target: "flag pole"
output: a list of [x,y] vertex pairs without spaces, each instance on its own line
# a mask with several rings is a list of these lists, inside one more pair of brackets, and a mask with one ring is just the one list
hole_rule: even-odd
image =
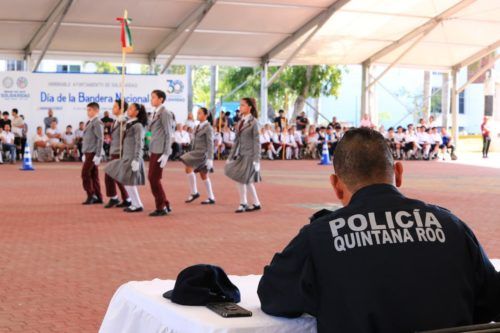
[[[126,52],[125,47],[126,46],[122,45],[122,56],[121,79],[121,97],[120,99],[121,103],[120,108],[120,116],[123,115],[124,111],[125,95],[125,90],[126,58]],[[123,122],[119,121],[120,131],[120,143],[119,158],[121,159],[122,155],[123,133]],[[122,24],[122,34],[125,33],[125,26],[124,28],[125,23],[128,18],[128,12],[125,8],[124,12]]]
[[[225,144],[224,143],[223,139],[222,126],[222,106],[219,115],[219,131],[221,139],[221,145]],[[221,160],[221,151],[219,148],[218,156],[218,160]]]

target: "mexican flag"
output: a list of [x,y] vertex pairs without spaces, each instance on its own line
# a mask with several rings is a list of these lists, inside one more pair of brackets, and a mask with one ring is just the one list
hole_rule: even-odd
[[122,48],[123,52],[127,53],[133,51],[133,48],[132,37],[130,29],[129,24],[132,20],[131,19],[127,17],[127,12],[125,11],[124,17],[118,18],[116,19],[121,22],[121,40]]

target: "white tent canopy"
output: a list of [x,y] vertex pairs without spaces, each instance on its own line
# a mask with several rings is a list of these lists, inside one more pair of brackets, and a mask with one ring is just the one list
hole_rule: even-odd
[[[45,58],[119,61],[121,54],[119,39],[119,24],[115,20],[126,9],[133,20],[131,26],[135,49],[130,58],[139,63],[164,62],[171,56],[178,63],[197,63],[251,65],[260,65],[264,61],[274,64],[281,64],[289,58],[293,64],[358,64],[367,61],[371,63],[390,63],[398,59],[398,64],[423,68],[449,69],[486,48],[491,52],[500,46],[500,0],[254,0],[5,0],[0,2],[0,56],[4,58],[28,58],[34,65],[46,48]],[[316,32],[306,43],[302,43],[316,27]]]

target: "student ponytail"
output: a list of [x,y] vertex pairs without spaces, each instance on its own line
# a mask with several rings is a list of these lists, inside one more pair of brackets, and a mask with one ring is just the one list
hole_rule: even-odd
[[137,120],[144,126],[146,126],[148,121],[148,118],[146,110],[143,104],[133,103],[133,104],[138,111]]
[[250,97],[246,97],[242,99],[251,107],[251,113],[253,117],[257,119],[258,118],[258,114],[257,105],[255,98]]
[[205,115],[207,115],[207,120],[210,125],[214,124],[213,123],[213,118],[211,112],[209,112],[207,108],[204,107],[200,107],[200,108]]

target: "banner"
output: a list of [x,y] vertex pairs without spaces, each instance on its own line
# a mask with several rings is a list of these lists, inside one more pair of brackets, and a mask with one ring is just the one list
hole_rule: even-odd
[[[79,122],[87,120],[86,105],[91,102],[99,103],[101,111],[100,118],[106,110],[111,112],[114,101],[120,97],[120,75],[94,74],[63,74],[19,72],[1,72],[0,77],[0,111],[10,111],[16,107],[24,117],[29,127],[28,138],[31,139],[37,126],[43,126],[43,120],[47,115],[49,109],[54,110],[54,116],[58,118],[58,127],[62,132],[67,125],[72,125],[75,130]],[[186,79],[185,75],[127,75],[125,90],[125,100],[129,103],[137,103],[144,104],[148,112],[152,111],[151,100],[151,93],[155,88],[165,91],[167,95],[165,106],[170,110],[174,112],[177,122],[184,122],[187,117],[187,102]]]

